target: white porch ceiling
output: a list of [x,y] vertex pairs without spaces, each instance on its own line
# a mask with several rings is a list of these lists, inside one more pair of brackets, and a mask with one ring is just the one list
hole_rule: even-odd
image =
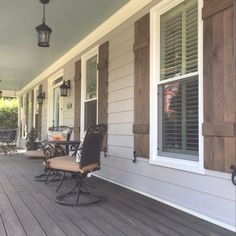
[[130,0],[51,0],[46,6],[46,22],[52,29],[50,48],[42,48],[37,46],[37,40],[35,27],[42,23],[43,7],[39,0],[0,0],[0,81],[0,90],[10,90],[17,91],[21,89],[38,75],[52,64],[74,46],[82,39],[128,2]]

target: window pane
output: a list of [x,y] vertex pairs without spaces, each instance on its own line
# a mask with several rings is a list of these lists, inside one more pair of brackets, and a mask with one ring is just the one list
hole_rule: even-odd
[[182,81],[159,86],[159,94],[161,94],[162,100],[161,105],[159,110],[159,114],[162,114],[160,125],[161,125],[162,135],[162,141],[161,152],[185,154],[190,155],[198,155],[198,76]]
[[192,72],[196,72],[198,69],[197,58],[198,60],[198,45],[197,41],[198,37],[197,31],[198,33],[197,25],[198,27],[197,0],[187,0],[177,6],[169,11],[160,16],[160,30],[161,34],[160,43],[160,67],[161,69],[160,74],[161,80],[163,80],[188,73]]
[[97,56],[95,56],[86,61],[86,98],[87,100],[90,99],[96,98],[97,82]]
[[95,125],[96,124],[97,114],[97,100],[91,100],[93,101],[85,102],[85,123],[84,125],[86,131],[88,127],[92,125]]

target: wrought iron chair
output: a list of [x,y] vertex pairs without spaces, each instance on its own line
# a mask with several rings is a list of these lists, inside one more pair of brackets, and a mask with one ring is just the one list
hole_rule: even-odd
[[[47,160],[46,164],[49,169],[54,170],[62,171],[63,173],[59,186],[61,186],[65,173],[68,172],[73,174],[74,178],[76,178],[76,182],[72,188],[68,192],[60,194],[56,196],[56,202],[63,205],[74,205],[72,206],[86,205],[98,202],[102,200],[102,196],[98,195],[94,192],[90,190],[88,185],[85,181],[86,177],[91,173],[100,169],[100,154],[104,137],[107,131],[107,126],[103,124],[93,126],[89,127],[85,135],[83,142],[79,151],[80,153],[80,161],[76,162],[75,158],[68,156],[64,156],[52,158]],[[75,194],[75,199],[72,198]],[[74,200],[72,202],[71,198]]]
[[16,147],[17,129],[15,128],[0,128],[0,152],[3,152],[6,156],[9,153],[17,153]]
[[[39,147],[40,147],[39,150],[34,150],[26,151],[24,155],[29,157],[32,158],[41,158],[45,161],[50,158],[54,158],[53,157],[66,155],[66,151],[65,148],[59,145],[54,145],[47,142],[51,140],[51,136],[50,135],[53,131],[55,135],[58,134],[60,134],[60,132],[64,132],[65,138],[66,141],[70,140],[73,128],[66,126],[59,126],[55,127],[50,127],[48,132],[48,136],[47,140],[42,141]],[[34,180],[39,181],[45,181],[48,175],[48,169],[49,168],[45,167],[43,173],[34,177]]]

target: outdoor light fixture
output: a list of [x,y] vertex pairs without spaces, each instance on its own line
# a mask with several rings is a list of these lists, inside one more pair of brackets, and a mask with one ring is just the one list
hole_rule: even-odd
[[[3,93],[0,89],[0,98],[2,98],[2,95]],[[1,83],[3,81],[1,80],[0,80]]]
[[40,1],[43,5],[43,15],[42,24],[38,26],[35,28],[37,32],[38,42],[38,46],[43,47],[49,47],[50,37],[50,35],[52,31],[50,27],[45,23],[46,19],[45,18],[45,4],[49,3],[49,0],[40,0]]
[[70,88],[70,80],[64,80],[62,85],[60,85],[59,89],[60,87],[60,95],[63,97],[67,97],[68,96],[68,92]]
[[45,100],[45,93],[39,92],[39,93],[37,97],[37,103],[40,105],[44,104],[43,103],[44,98]]

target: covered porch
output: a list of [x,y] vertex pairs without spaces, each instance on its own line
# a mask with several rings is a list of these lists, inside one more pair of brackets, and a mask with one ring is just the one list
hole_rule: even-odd
[[[57,183],[51,183],[47,185],[41,182],[37,182],[33,181],[33,176],[41,171],[42,167],[42,161],[27,158],[20,154],[9,156],[0,155],[0,213],[1,211],[0,232],[1,235],[32,235],[36,236],[49,235],[49,236],[56,235],[89,235],[93,236],[98,235],[127,235],[142,236],[140,235],[167,236],[201,236],[206,235],[223,236],[234,236],[235,233],[227,230],[154,200],[119,186],[95,177],[90,177],[97,190],[105,196],[105,200],[98,204],[80,207],[69,207],[56,204],[55,199],[56,194],[55,189]],[[60,191],[64,191],[72,185],[73,181],[69,178]]]
[[[69,207],[55,204],[56,182],[47,185],[33,181],[33,177],[42,171],[42,160],[24,157],[22,154],[0,155],[0,188],[1,192],[0,217],[0,235],[171,235],[217,235],[235,235],[236,229],[236,59],[235,31],[236,2],[232,0],[96,0],[87,1],[39,0],[12,1],[0,0],[0,19],[3,35],[0,41],[0,90],[3,96],[18,97],[19,102],[18,115],[18,146],[24,148],[29,139],[31,131],[35,131],[34,142],[39,144],[49,138],[49,131],[54,127],[66,126],[72,129],[70,141],[81,141],[86,130],[94,124],[105,124],[107,128],[107,135],[103,144],[101,155],[101,169],[90,179],[98,191],[106,197],[106,201],[87,207]],[[42,11],[45,7],[47,24],[53,28],[49,47],[37,47],[35,27],[42,21]],[[72,184],[73,180],[69,179],[60,191],[65,192]],[[63,85],[67,87],[66,94],[62,92]]]

